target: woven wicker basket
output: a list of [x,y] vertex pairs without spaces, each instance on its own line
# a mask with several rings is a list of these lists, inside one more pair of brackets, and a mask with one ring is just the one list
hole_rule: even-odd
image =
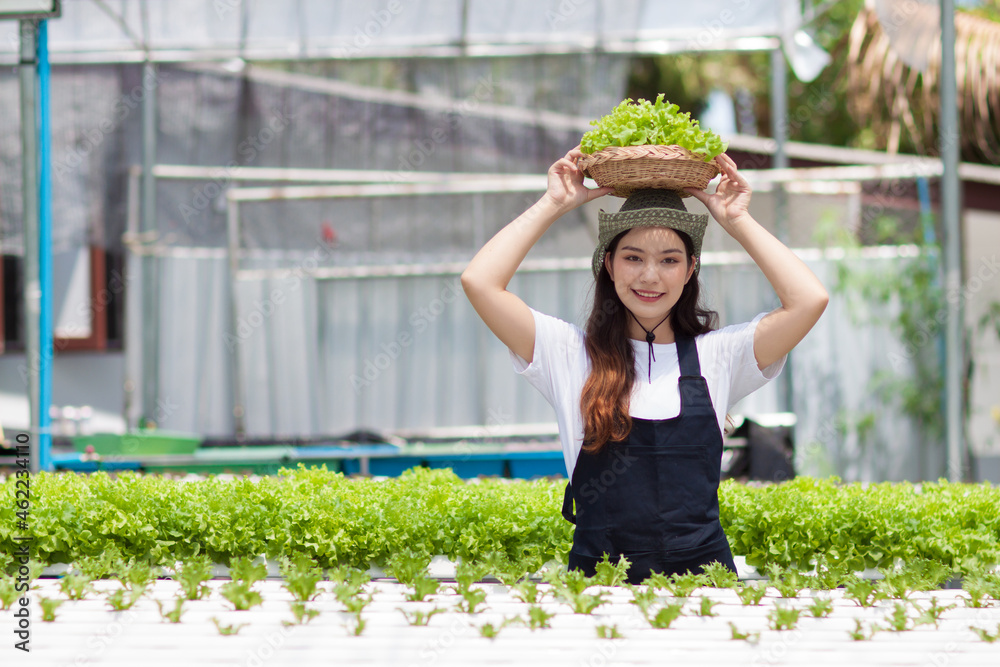
[[611,194],[625,198],[635,190],[651,188],[678,190],[681,196],[691,196],[681,188],[690,187],[705,189],[709,182],[721,172],[714,160],[706,162],[690,151],[680,146],[644,145],[624,147],[609,147],[580,158],[577,164],[586,176],[596,181],[599,186],[609,186],[615,188]]

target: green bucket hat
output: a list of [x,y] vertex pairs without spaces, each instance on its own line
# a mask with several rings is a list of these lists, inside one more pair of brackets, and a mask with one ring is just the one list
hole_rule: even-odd
[[693,214],[688,212],[677,191],[660,189],[642,189],[630,194],[617,213],[608,213],[603,210],[599,210],[599,236],[592,263],[595,279],[599,274],[608,246],[615,237],[622,232],[633,228],[646,226],[663,227],[686,233],[692,240],[696,265],[695,269],[696,275],[700,268],[700,256],[702,243],[708,220],[708,214]]

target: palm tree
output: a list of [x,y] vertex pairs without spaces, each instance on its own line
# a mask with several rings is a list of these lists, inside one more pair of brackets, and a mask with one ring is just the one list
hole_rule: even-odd
[[[880,148],[895,154],[906,138],[918,154],[937,154],[938,88],[941,53],[938,5],[905,0],[898,2],[880,2],[877,10],[873,0],[868,0],[853,25],[849,35],[848,78],[848,107],[855,121],[872,128]],[[959,10],[955,15],[957,76],[963,159],[996,163],[1000,160],[1000,22]],[[998,8],[990,7],[986,12],[997,12]]]

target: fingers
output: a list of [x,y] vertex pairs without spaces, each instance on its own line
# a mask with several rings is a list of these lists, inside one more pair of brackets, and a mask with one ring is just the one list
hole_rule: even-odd
[[587,201],[591,201],[597,198],[611,193],[614,188],[605,186],[606,187],[590,188],[587,189],[588,193],[588,197]]
[[721,159],[720,167],[722,168],[724,174],[734,181],[742,186],[748,186],[749,184],[747,180],[739,172],[738,167],[733,159],[724,153],[719,156]]
[[684,188],[685,192],[691,195],[697,199],[702,203],[707,205],[708,200],[712,196],[706,192],[700,189],[691,187],[686,187],[688,188]]

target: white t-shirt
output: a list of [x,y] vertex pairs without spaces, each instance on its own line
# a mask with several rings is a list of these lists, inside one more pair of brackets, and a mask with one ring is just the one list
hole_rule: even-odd
[[[570,479],[583,444],[583,424],[580,407],[582,389],[591,369],[584,344],[585,334],[580,327],[532,309],[535,325],[534,357],[530,363],[509,350],[515,371],[527,379],[555,409],[567,473]],[[757,323],[767,313],[761,313],[750,322],[727,327],[695,337],[702,374],[706,379],[721,431],[729,408],[738,401],[764,385],[779,374],[785,362],[786,356],[760,371],[753,350],[753,339]],[[653,344],[654,356],[650,381],[648,343],[632,339],[636,363],[636,383],[630,398],[629,415],[645,419],[665,419],[676,417],[681,410],[678,383],[680,372],[675,344]]]

